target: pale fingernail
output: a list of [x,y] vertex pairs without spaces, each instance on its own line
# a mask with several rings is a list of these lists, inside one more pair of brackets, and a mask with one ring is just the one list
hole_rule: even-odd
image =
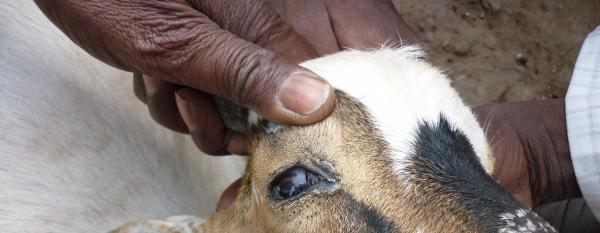
[[195,131],[197,128],[191,112],[189,108],[187,103],[180,92],[181,91],[176,91],[175,95],[176,103],[176,104],[184,122],[188,127],[189,131]]
[[146,94],[147,97],[152,96],[157,92],[159,83],[158,79],[152,77],[146,76],[148,75],[144,75],[142,76]]
[[308,115],[319,109],[327,100],[332,92],[332,88],[326,81],[311,73],[304,72],[294,74],[283,83],[279,91],[279,99],[286,108],[296,113],[303,115]]

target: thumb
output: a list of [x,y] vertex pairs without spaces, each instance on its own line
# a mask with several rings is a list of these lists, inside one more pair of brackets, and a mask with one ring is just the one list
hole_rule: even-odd
[[[236,36],[213,21],[186,1],[128,1],[124,4],[120,1],[57,1],[36,1],[40,7],[71,38],[90,53],[104,61],[115,66],[191,87],[211,94],[223,97],[255,111],[271,121],[288,124],[309,124],[321,120],[331,112],[335,103],[333,89],[329,84],[313,73],[277,56],[272,52]],[[251,32],[260,34],[262,29],[268,28],[269,18],[260,18],[244,22],[244,24],[267,25]],[[268,33],[268,38],[286,38],[293,30],[275,31]],[[291,48],[287,53],[293,53]]]
[[321,120],[331,113],[335,104],[334,91],[329,83],[314,73],[293,63],[279,57],[272,52],[237,37],[223,30],[218,30],[208,40],[216,41],[204,41],[204,46],[189,52],[198,55],[177,70],[184,73],[177,79],[185,85],[228,99],[240,105],[253,110],[267,119],[275,122],[287,124],[310,124]]

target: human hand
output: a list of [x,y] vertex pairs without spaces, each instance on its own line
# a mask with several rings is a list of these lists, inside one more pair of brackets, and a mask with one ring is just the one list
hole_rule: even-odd
[[495,159],[494,170],[494,177],[521,202],[529,206],[534,206],[575,197],[580,197],[581,193],[577,184],[570,156],[566,127],[564,99],[554,99],[550,100],[495,104],[479,107],[474,110],[477,115],[479,122],[483,125],[493,150]]
[[[226,130],[221,121],[211,95],[219,96],[251,109],[270,120],[287,124],[309,124],[321,120],[332,111],[335,101],[333,89],[328,83],[312,72],[298,66],[296,62],[315,56],[312,46],[281,19],[267,3],[261,0],[236,1],[232,0],[185,1],[95,0],[85,1],[65,0],[36,0],[36,3],[49,18],[78,45],[97,58],[115,67],[137,73],[136,94],[147,102],[152,116],[160,123],[172,129],[182,132],[190,131],[197,145],[205,152],[211,154],[227,154],[231,151],[243,150],[243,137]],[[173,94],[179,85],[190,87],[178,92],[178,105],[184,114],[180,117]],[[236,146],[227,150],[230,141],[238,142]]]
[[[363,1],[315,0],[284,2],[284,10],[289,23],[293,25],[297,31],[310,41],[309,45],[292,30],[284,36],[273,37],[267,34],[273,30],[262,30],[270,40],[258,40],[256,44],[275,52],[279,56],[285,57],[291,61],[300,62],[315,56],[312,44],[316,49],[316,53],[320,56],[338,51],[343,48],[366,49],[378,47],[385,43],[394,45],[399,43],[401,39],[405,43],[418,43],[418,39],[410,30],[399,16],[389,0]],[[142,74],[137,74],[134,80],[134,89],[137,96],[148,105],[149,111],[155,120],[165,127],[181,132],[187,132],[187,127],[184,123],[179,112],[176,107],[173,92],[179,88],[177,85],[149,77],[142,79]],[[204,135],[199,135],[198,131],[192,133],[192,137],[198,144],[217,145],[224,145],[223,140],[213,139],[215,135],[222,135],[223,129],[222,124],[213,120],[200,127]],[[233,134],[227,145],[227,151],[238,154],[245,154],[246,142],[244,135]],[[230,17],[222,19],[229,22],[224,25],[238,25],[245,19]],[[207,112],[198,107],[208,105],[203,100],[201,105],[189,104],[190,108],[189,112]],[[253,32],[257,30],[250,28],[241,31]],[[206,130],[210,126],[220,126],[216,129]],[[203,113],[200,118],[206,118],[207,113]],[[279,20],[278,16],[268,17]],[[289,51],[309,51],[307,53]],[[381,17],[369,17],[376,14]],[[192,95],[191,90],[187,90],[188,94]],[[283,24],[279,21],[276,25]],[[269,9],[268,13],[273,14]]]

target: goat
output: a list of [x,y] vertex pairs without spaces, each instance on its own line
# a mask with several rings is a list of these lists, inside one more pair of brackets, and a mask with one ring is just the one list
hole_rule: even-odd
[[337,104],[332,115],[322,122],[309,126],[288,126],[271,123],[250,112],[245,120],[251,140],[251,157],[237,197],[231,206],[203,220],[199,218],[182,216],[159,220],[140,221],[127,224],[113,232],[118,233],[155,232],[410,232],[556,232],[551,226],[516,200],[491,177],[493,161],[484,133],[470,110],[452,88],[449,81],[442,73],[422,59],[423,55],[418,47],[406,46],[399,48],[384,48],[372,51],[345,51],[301,64],[330,82],[336,88]]

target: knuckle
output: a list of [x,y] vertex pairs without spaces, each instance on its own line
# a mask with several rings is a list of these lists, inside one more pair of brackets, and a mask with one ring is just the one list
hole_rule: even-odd
[[226,153],[224,148],[220,143],[201,139],[194,137],[194,141],[197,147],[202,151],[207,154],[212,155],[221,155]]
[[197,17],[185,18],[187,17],[166,18],[166,15],[158,19],[141,20],[140,32],[135,34],[136,38],[133,42],[132,46],[137,56],[143,58],[145,63],[152,67],[139,67],[153,69],[162,74],[172,78],[178,83],[186,84],[185,74],[187,69],[198,60],[200,60],[208,54],[211,43],[214,43],[215,32],[220,29],[208,19]]
[[227,89],[228,93],[232,93],[233,101],[248,106],[258,106],[262,105],[266,97],[272,94],[278,80],[276,79],[280,72],[280,68],[278,64],[275,54],[267,50],[255,50],[252,52],[237,52],[227,61],[228,73],[223,80]]
[[205,153],[212,155],[221,155],[225,153],[226,149],[226,145],[223,139],[223,131],[218,129],[213,128],[215,125],[204,125],[197,130],[191,132],[191,136],[196,145],[199,149]]

